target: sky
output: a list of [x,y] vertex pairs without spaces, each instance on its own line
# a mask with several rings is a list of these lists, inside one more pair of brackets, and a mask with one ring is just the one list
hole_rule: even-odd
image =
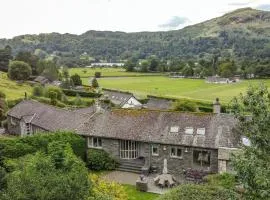
[[223,15],[225,13],[239,8],[248,7],[270,11],[270,0],[0,0],[1,11],[0,12],[1,25],[0,32],[0,38],[10,38],[24,34],[34,34],[55,32],[64,33],[81,34],[89,30],[104,30],[129,32],[150,31],[162,31],[179,29],[189,25],[195,24],[209,19]]

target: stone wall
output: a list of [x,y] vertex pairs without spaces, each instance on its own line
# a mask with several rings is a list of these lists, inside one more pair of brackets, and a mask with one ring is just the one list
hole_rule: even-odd
[[[205,170],[213,172],[218,172],[218,150],[214,149],[197,148],[189,147],[188,148],[179,146],[182,150],[183,154],[182,158],[172,158],[170,155],[170,150],[171,146],[169,145],[158,144],[140,143],[140,156],[145,158],[145,164],[149,166],[149,163],[157,167],[158,173],[161,173],[163,168],[164,159],[167,158],[168,169],[169,173],[177,175],[182,175],[185,169],[192,168],[196,168],[193,163],[193,150],[199,150],[208,151],[210,154],[210,167],[199,168]],[[113,156],[117,159],[120,159],[119,150],[119,140],[113,139],[102,138],[102,148]],[[159,155],[157,156],[153,156],[151,150],[152,152],[151,145],[158,145]],[[86,139],[87,141],[87,136]]]
[[233,153],[236,153],[240,150],[236,148],[219,148],[218,151],[218,172],[221,173],[226,172],[233,173],[234,171],[232,167],[230,161],[231,163],[231,158]]
[[[159,154],[158,156],[150,155],[151,161],[151,165],[153,165],[157,167],[158,168],[158,172],[161,173],[163,168],[164,159],[166,158],[167,160],[168,169],[169,173],[177,175],[179,175],[183,174],[184,170],[190,168],[194,168],[196,169],[195,165],[193,163],[193,151],[196,150],[208,151],[210,154],[210,167],[203,167],[197,168],[199,169],[208,170],[215,173],[218,172],[218,150],[214,149],[197,148],[191,147],[183,147],[179,146],[182,150],[182,158],[172,158],[170,155],[170,151],[171,147],[177,147],[175,146],[159,144],[152,144],[154,145],[158,145]],[[149,147],[144,149],[146,150],[145,154],[146,161],[149,160]],[[149,146],[149,144],[146,145]]]
[[9,116],[7,116],[7,117],[8,133],[11,134],[16,135],[20,135],[21,133],[20,120],[16,118],[12,117],[12,122],[11,120],[11,117]]

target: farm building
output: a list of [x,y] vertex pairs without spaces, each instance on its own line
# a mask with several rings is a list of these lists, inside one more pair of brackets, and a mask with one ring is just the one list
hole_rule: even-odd
[[239,76],[235,76],[230,78],[224,78],[217,76],[210,76],[206,78],[206,82],[209,83],[216,83],[225,84],[238,82],[240,81],[240,77]]
[[142,105],[136,98],[132,93],[115,90],[105,89],[103,89],[103,98],[107,98],[108,99],[115,105],[122,108],[140,108]]
[[235,150],[239,144],[240,138],[235,134],[233,130],[236,124],[235,118],[231,115],[220,113],[220,105],[217,101],[214,105],[214,113],[194,113],[151,110],[118,109],[104,110],[99,107],[69,111],[42,104],[31,100],[25,100],[18,104],[8,112],[8,130],[10,134],[25,135],[30,135],[41,131],[72,130],[86,139],[88,148],[102,149],[108,152],[118,160],[121,164],[118,170],[130,171],[139,173],[143,172],[148,173],[151,167],[155,167],[158,172],[162,172],[163,160],[167,159],[169,172],[176,175],[182,174],[184,169],[191,169],[202,170],[208,173],[216,173],[230,170],[230,152]]

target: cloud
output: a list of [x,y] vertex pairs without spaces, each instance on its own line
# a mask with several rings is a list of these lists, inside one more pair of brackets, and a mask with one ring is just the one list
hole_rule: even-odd
[[263,10],[270,11],[270,4],[261,4],[256,7],[256,8],[260,10]]
[[175,28],[179,27],[179,26],[184,24],[190,21],[188,18],[184,17],[177,16],[173,16],[173,17],[166,22],[166,23],[159,25],[160,28]]
[[234,2],[227,4],[230,6],[247,6],[251,3],[249,2],[241,2],[243,3],[239,2]]

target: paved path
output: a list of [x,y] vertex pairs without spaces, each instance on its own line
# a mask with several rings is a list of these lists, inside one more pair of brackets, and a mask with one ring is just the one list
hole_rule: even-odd
[[[138,180],[139,178],[139,174],[132,173],[128,172],[117,171],[113,171],[101,177],[108,181],[113,181],[122,184],[136,185],[137,178]],[[162,188],[156,186],[154,182],[154,177],[157,177],[154,175],[150,175],[152,176],[146,177],[148,180],[148,192],[160,194],[162,194],[166,193],[166,192],[171,189],[166,188],[162,189]]]

